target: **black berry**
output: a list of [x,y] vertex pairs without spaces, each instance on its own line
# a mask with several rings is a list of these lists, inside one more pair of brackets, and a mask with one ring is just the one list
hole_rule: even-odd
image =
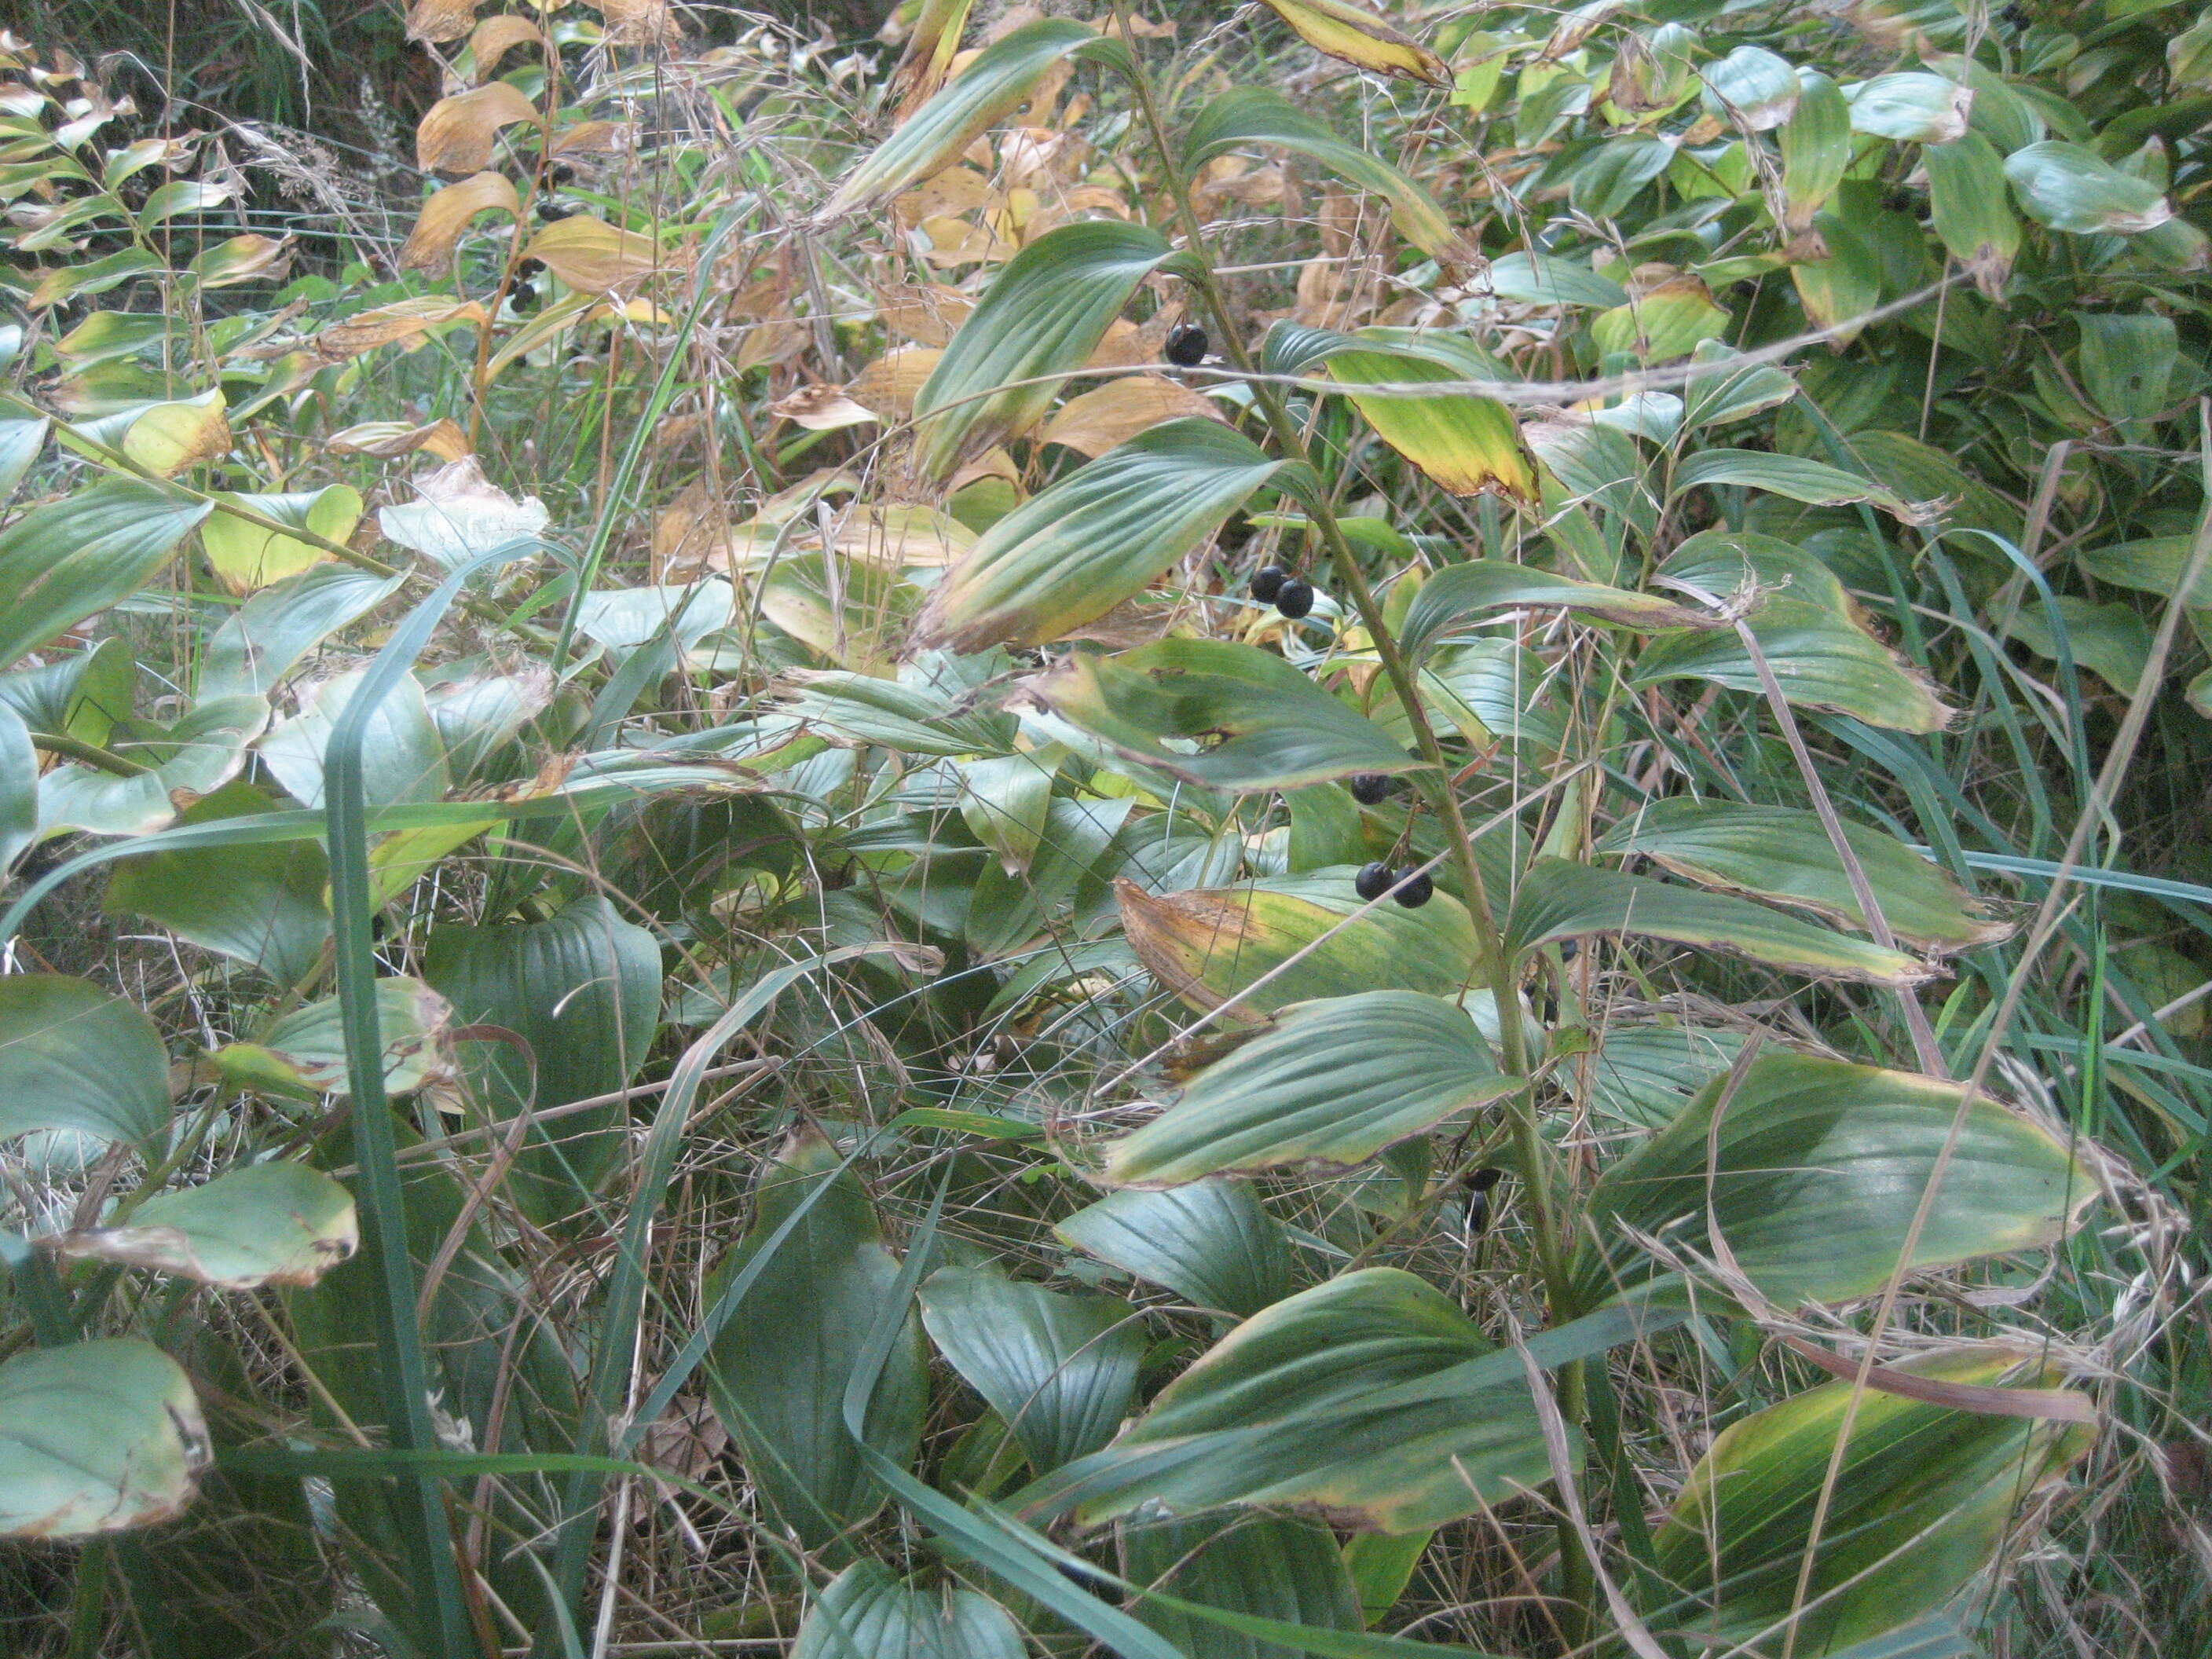
[[1205,330],[1194,323],[1182,323],[1171,329],[1164,343],[1164,355],[1169,362],[1182,368],[1197,367],[1208,353],[1209,341]]
[[1356,801],[1364,805],[1374,805],[1382,801],[1391,791],[1393,781],[1387,774],[1355,774],[1346,781],[1349,792]]
[[1431,878],[1425,872],[1404,878],[1395,884],[1392,896],[1400,905],[1408,908],[1416,908],[1426,904],[1433,895],[1434,886]]
[[1289,577],[1287,571],[1279,564],[1269,563],[1255,571],[1249,580],[1249,590],[1253,598],[1264,604],[1273,604]]
[[1283,582],[1274,595],[1275,606],[1282,616],[1292,619],[1303,618],[1311,611],[1315,599],[1315,591],[1310,584],[1302,580],[1292,578]]
[[1357,873],[1354,879],[1355,891],[1363,901],[1372,902],[1379,898],[1390,888],[1392,873],[1389,866],[1380,862],[1372,862],[1362,867]]

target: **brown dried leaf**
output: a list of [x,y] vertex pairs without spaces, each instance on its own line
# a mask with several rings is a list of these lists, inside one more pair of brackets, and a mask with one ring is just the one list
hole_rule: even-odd
[[620,46],[672,46],[683,40],[682,30],[673,16],[668,0],[586,0],[606,19],[608,44]]
[[536,42],[543,51],[550,49],[544,33],[531,20],[509,13],[488,19],[477,26],[470,37],[468,49],[474,61],[474,78],[478,84],[488,82],[506,54],[519,46]]
[[1212,401],[1179,382],[1156,374],[1121,378],[1073,399],[1053,415],[1040,435],[1040,442],[1062,444],[1092,459],[1165,421],[1190,416],[1220,419],[1219,410]]
[[975,299],[946,285],[908,284],[878,286],[878,319],[887,331],[926,347],[944,348],[975,307]]
[[933,348],[900,345],[866,366],[845,389],[854,400],[887,422],[904,422],[911,417],[916,394],[937,366],[942,354]]
[[474,23],[477,0],[412,0],[404,27],[408,40],[414,41],[440,43],[458,40],[467,34]]
[[877,422],[879,416],[851,397],[846,388],[828,385],[815,385],[800,388],[769,404],[770,415],[791,421],[807,430],[825,431],[840,429]]
[[595,218],[579,215],[548,224],[534,236],[525,250],[526,257],[538,260],[562,282],[580,291],[602,294],[619,287],[631,287],[647,279],[665,263],[660,249],[650,238],[614,227]]
[[438,190],[428,199],[398,258],[400,270],[443,274],[449,270],[459,239],[477,213],[497,209],[519,222],[522,210],[515,186],[502,174],[488,171]]
[[452,419],[443,417],[431,423],[411,427],[399,421],[359,423],[334,434],[325,441],[325,448],[331,453],[362,454],[378,459],[393,459],[422,451],[451,463],[460,459],[472,453],[465,432]]
[[313,340],[313,349],[331,362],[341,361],[395,342],[411,339],[441,324],[464,321],[482,324],[489,319],[482,303],[434,295],[408,299],[364,312],[319,332]]
[[470,91],[443,99],[431,107],[418,126],[416,136],[417,165],[427,172],[474,174],[489,166],[495,134],[508,125],[538,120],[538,112],[528,98],[509,82],[495,81]]
[[615,155],[625,154],[635,148],[638,131],[635,123],[605,120],[586,120],[558,135],[552,143],[551,152],[554,155]]

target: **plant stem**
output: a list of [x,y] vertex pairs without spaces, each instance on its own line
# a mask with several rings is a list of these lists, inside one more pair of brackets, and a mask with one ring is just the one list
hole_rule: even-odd
[[100,745],[59,733],[33,731],[28,734],[33,747],[122,777],[140,776],[156,769],[127,758]]

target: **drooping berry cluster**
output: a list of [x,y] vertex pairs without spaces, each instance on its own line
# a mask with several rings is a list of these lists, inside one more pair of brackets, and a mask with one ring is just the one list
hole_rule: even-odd
[[1359,897],[1370,902],[1388,894],[1403,908],[1418,908],[1428,902],[1434,892],[1434,884],[1428,872],[1395,869],[1378,860],[1363,866],[1355,876],[1354,887]]
[[1248,591],[1261,603],[1273,604],[1282,616],[1294,620],[1304,617],[1311,612],[1316,592],[1310,583],[1291,575],[1282,565],[1272,563],[1261,567],[1251,578]]

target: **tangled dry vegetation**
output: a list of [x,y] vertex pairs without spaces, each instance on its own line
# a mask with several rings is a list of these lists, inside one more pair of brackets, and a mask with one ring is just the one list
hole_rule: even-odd
[[873,40],[660,0],[413,0],[405,30],[440,88],[410,140],[367,126],[357,154],[240,111],[167,106],[150,68],[0,36],[0,909],[6,1346],[0,1359],[0,1604],[11,1652],[159,1659],[770,1652],[805,1659],[1281,1659],[2174,1656],[2212,1620],[2204,1308],[2212,673],[2206,209],[2212,15],[2144,0],[2021,7],[1600,0],[1576,9],[1281,0],[1218,9],[908,0]]

